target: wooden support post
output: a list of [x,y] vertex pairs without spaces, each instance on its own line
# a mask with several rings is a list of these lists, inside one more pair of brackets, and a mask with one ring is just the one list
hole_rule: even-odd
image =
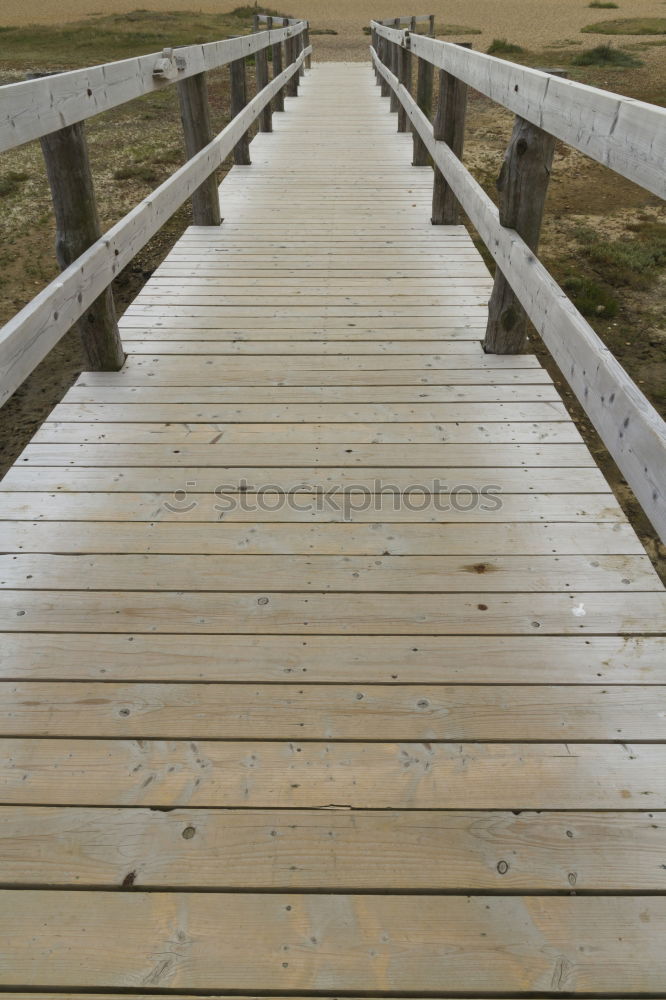
[[[297,39],[292,36],[287,39],[285,47],[286,51],[286,64],[285,68],[288,68],[294,61],[297,55]],[[290,78],[286,86],[286,92],[287,96],[296,97],[298,94],[298,74],[294,73]]]
[[[383,37],[379,36],[379,49],[378,53],[383,65],[389,67],[390,54],[389,43]],[[380,78],[380,91],[382,97],[389,97],[391,91],[388,83],[382,75]]]
[[[399,46],[395,43],[389,41],[389,59],[388,66],[394,75],[398,77],[399,69]],[[390,112],[398,112],[399,106],[399,101],[397,95],[394,90],[390,87]],[[400,18],[394,19],[394,26],[398,31],[400,28]]]
[[[456,156],[461,159],[463,151],[467,98],[467,85],[444,70],[439,70],[439,94],[438,107],[433,126],[434,139],[445,141]],[[431,220],[433,225],[459,225],[459,205],[455,196],[439,170],[435,167],[433,191],[432,215]],[[471,48],[471,43],[461,43],[462,47]]]
[[[269,84],[268,65],[268,58],[267,47],[256,53],[255,58],[256,80],[256,89],[258,93]],[[260,113],[259,122],[260,131],[265,132],[272,132],[272,113],[270,101]]]
[[[411,93],[412,85],[412,55],[409,48],[410,40],[410,32],[405,32],[404,44],[398,47],[398,78],[400,83]],[[405,107],[399,101],[398,114],[398,132],[409,132],[411,128]]]
[[[282,44],[278,42],[272,45],[272,70],[273,78],[280,75],[283,69],[282,52]],[[273,112],[284,112],[284,87],[276,95],[272,103]],[[274,19],[270,15],[267,19],[267,25],[269,31],[273,29]]]
[[[296,39],[296,56],[299,56],[304,49],[305,45],[304,32],[301,32]],[[303,60],[299,68],[298,75],[299,81],[304,77],[305,73],[305,65]]]
[[[177,87],[187,156],[188,160],[211,142],[213,137],[211,132],[206,74],[201,73],[178,82]],[[215,173],[212,173],[192,195],[192,214],[193,224],[199,226],[219,226],[221,222],[219,196]]]
[[[532,124],[517,116],[497,184],[499,195],[499,214],[501,224],[518,232],[533,252],[537,252],[547,191],[551,172],[555,143],[554,137]],[[527,316],[502,272],[497,268],[494,286],[489,305],[489,318],[483,348],[488,353],[507,354],[520,353],[524,348],[529,322]]]
[[[231,93],[231,117],[233,118],[237,115],[247,106],[246,62],[244,57],[230,63]],[[247,131],[235,146],[233,152],[234,164],[239,165],[249,165],[251,162],[249,148],[249,136]]]
[[[304,44],[307,49],[310,45],[310,26],[308,21],[306,25],[304,36]],[[312,63],[312,59],[311,54],[306,55],[305,64],[306,69],[311,69]]]
[[[417,63],[417,89],[416,100],[419,107],[426,117],[430,119],[432,115],[432,97],[434,73],[434,66],[426,60],[418,58]],[[430,166],[431,160],[424,143],[416,131],[413,130],[413,166]],[[434,37],[435,20],[434,15],[430,15],[429,24],[429,36]]]
[[[40,140],[53,202],[56,225],[56,256],[61,271],[66,269],[102,235],[96,204],[84,124],[80,122],[51,133]],[[90,370],[117,371],[124,365],[125,356],[118,328],[112,290],[110,285],[91,305],[77,323],[87,365]]]

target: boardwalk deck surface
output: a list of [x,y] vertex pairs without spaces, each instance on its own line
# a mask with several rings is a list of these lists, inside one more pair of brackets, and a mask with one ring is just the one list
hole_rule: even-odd
[[120,373],[82,375],[8,473],[2,495],[2,619],[0,869],[0,991],[135,993],[464,996],[666,994],[666,600],[659,578],[536,357],[485,355],[480,346],[491,282],[465,228],[429,226],[431,170],[410,167],[411,138],[400,135],[367,66],[316,66],[252,150],[253,166],[233,168],[221,187],[222,228],[189,228],[121,320],[129,360]]

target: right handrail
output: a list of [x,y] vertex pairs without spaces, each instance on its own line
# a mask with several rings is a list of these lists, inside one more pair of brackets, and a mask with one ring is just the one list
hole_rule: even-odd
[[[666,192],[666,110],[461,49],[457,46],[372,23],[373,40],[382,39],[389,43],[385,53],[398,72],[386,66],[373,45],[371,55],[375,68],[401,105],[416,135],[425,146],[439,174],[480,235],[498,265],[485,348],[496,353],[516,352],[521,345],[511,344],[511,325],[505,326],[506,340],[497,337],[498,321],[511,315],[511,324],[520,327],[516,310],[522,306],[662,539],[666,541],[666,423],[657,412],[536,256],[536,245],[550,167],[549,137],[544,129],[559,128],[557,135],[656,193]],[[407,53],[416,53],[440,68],[440,112],[445,114],[447,102],[455,97],[451,84],[458,77],[520,113],[505,163],[505,186],[511,188],[499,209],[473,177],[447,142],[433,128],[433,124],[411,95],[411,66]],[[505,281],[516,302],[515,308],[506,297],[501,301]],[[560,106],[557,115],[552,107],[571,95],[571,105]],[[602,135],[607,135],[607,154],[599,150]],[[599,108],[600,128],[591,109]],[[646,130],[649,124],[655,130],[648,141]],[[438,132],[443,127],[441,117],[434,125]],[[535,194],[536,205],[529,206],[530,195]],[[614,107],[612,121],[608,121],[609,108]]]

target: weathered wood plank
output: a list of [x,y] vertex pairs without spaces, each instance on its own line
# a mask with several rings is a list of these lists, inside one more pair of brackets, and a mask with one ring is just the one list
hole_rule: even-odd
[[90,591],[4,591],[0,592],[0,628],[8,631],[157,632],[180,634],[298,634],[437,635],[531,635],[536,631],[549,635],[602,634],[617,632],[624,634],[661,634],[666,632],[666,592],[616,594],[578,593],[492,593],[439,595],[425,594],[360,594],[266,592],[246,593],[217,592],[209,593]]
[[662,810],[666,807],[666,747],[647,743],[635,748],[618,744],[508,743],[282,742],[154,741],[38,739],[0,739],[0,765],[4,804],[274,808],[323,808],[327,807],[413,809],[579,809],[583,801],[587,809],[635,810],[647,808]]
[[188,683],[126,683],[10,681],[0,683],[0,737],[108,738],[170,740],[278,740],[355,740],[382,741],[389,732],[393,741],[595,741],[666,742],[666,687],[503,685],[354,685],[287,684],[279,685]]
[[177,809],[169,812],[143,809],[104,809],[53,807],[0,807],[0,859],[5,887],[49,884],[54,887],[121,886],[131,874],[134,890],[144,887],[176,889],[282,889],[454,891],[572,891],[649,891],[666,886],[666,871],[661,864],[666,846],[666,825],[653,813],[590,812],[546,813],[385,811],[381,812],[310,811],[224,810]]

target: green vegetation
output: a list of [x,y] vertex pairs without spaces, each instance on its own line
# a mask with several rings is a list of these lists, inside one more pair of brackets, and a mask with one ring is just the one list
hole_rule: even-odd
[[92,15],[84,20],[58,25],[34,25],[2,28],[4,66],[13,69],[66,69],[131,57],[175,45],[200,44],[252,31],[252,14],[266,12],[274,16],[285,16],[267,8],[239,7],[229,13],[209,13],[185,11],[151,11],[137,10],[124,14]]
[[29,179],[29,175],[21,171],[12,170],[0,175],[0,197],[5,197],[13,194],[20,190],[21,184]]
[[587,7],[594,8],[612,9],[616,9],[620,6],[611,0],[592,0]]
[[154,169],[149,164],[133,164],[120,168],[116,169],[113,174],[114,180],[138,180],[152,183],[158,181],[158,175]]
[[[627,18],[595,23],[582,28],[581,32],[613,35],[645,35],[666,34],[666,17],[640,17],[638,18]],[[597,7],[603,4],[596,4]]]
[[461,25],[453,23],[444,23],[436,26],[435,32],[436,36],[443,35],[474,35],[481,34],[482,30],[478,28],[469,26]]
[[[328,28],[323,28],[321,29],[310,29],[309,33],[310,36],[319,35],[338,35],[338,32],[336,30]],[[369,34],[369,28],[368,31]]]
[[624,50],[613,48],[608,43],[594,48],[584,50],[573,57],[572,64],[578,66],[627,67],[639,67],[643,65],[642,61]]
[[588,227],[581,227],[576,234],[586,258],[598,274],[612,287],[622,286],[640,290],[650,288],[654,283],[660,272],[666,265],[666,223],[648,220],[629,226],[630,231],[635,234],[634,238],[610,239],[603,239],[593,230]]
[[591,279],[573,276],[564,280],[562,286],[578,310],[586,317],[601,317],[609,319],[617,315],[618,303],[610,291]]
[[519,54],[524,52],[524,50],[521,46],[509,42],[504,38],[499,39],[494,38],[487,50],[488,54],[496,55],[515,54]]

